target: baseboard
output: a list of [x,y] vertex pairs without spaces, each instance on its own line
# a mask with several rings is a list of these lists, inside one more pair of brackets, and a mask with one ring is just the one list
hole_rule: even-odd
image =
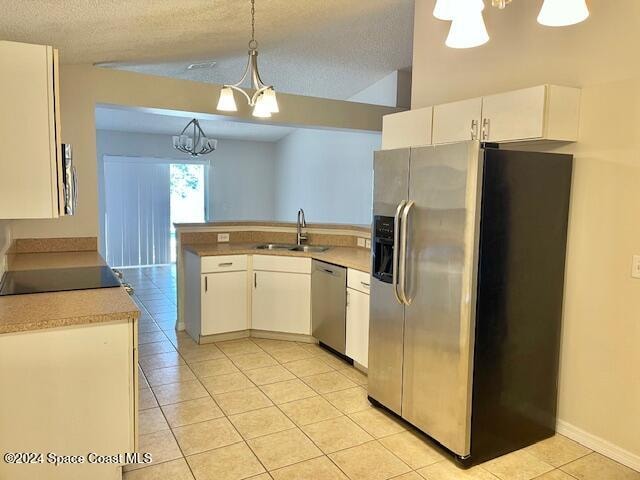
[[253,329],[250,332],[250,336],[256,338],[280,340],[309,343],[317,343],[316,339],[309,335],[279,332],[270,331]]
[[207,335],[205,336],[201,335],[198,343],[203,344],[218,342],[241,339],[251,336],[249,330],[242,330],[238,331],[217,334]]
[[557,420],[556,429],[558,433],[567,437],[595,451],[620,463],[639,472],[640,472],[640,456],[626,450],[606,440],[596,436],[562,420]]

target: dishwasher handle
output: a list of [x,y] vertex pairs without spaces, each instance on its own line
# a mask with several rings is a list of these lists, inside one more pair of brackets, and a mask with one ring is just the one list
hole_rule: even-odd
[[346,268],[315,260],[313,262],[312,274],[316,272],[336,277],[346,277]]

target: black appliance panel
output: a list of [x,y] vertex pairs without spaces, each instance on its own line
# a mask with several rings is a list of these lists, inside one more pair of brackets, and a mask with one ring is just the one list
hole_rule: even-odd
[[122,285],[108,266],[93,266],[91,267],[59,268],[17,271],[7,271],[0,287],[0,296],[51,292],[118,287]]
[[568,217],[572,169],[572,155],[567,155],[485,149],[482,197],[474,358],[471,443],[472,461],[478,463],[532,444],[555,434],[557,389]]
[[392,283],[393,271],[394,233],[394,217],[382,216],[374,216],[374,234],[372,244],[373,268],[373,277],[385,283]]

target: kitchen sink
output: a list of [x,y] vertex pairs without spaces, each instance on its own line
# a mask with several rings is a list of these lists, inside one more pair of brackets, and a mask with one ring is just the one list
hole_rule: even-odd
[[291,250],[296,247],[294,246],[296,245],[286,244],[263,244],[256,246],[256,249],[263,250]]
[[326,251],[330,248],[329,247],[319,246],[300,245],[294,247],[290,249],[291,251],[306,252],[322,252]]
[[330,247],[320,246],[301,245],[281,244],[260,244],[255,247],[256,249],[261,250],[286,250],[300,252],[322,252],[327,251]]

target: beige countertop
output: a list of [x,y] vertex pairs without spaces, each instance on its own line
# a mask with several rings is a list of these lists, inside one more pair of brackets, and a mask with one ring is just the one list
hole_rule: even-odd
[[[50,328],[135,319],[139,318],[139,310],[123,287],[88,290],[17,295],[0,297],[0,334],[29,331]],[[106,265],[99,253],[94,252],[66,252],[13,254],[8,256],[8,270],[22,270]]]
[[269,255],[301,257],[311,258],[369,273],[370,271],[370,250],[361,248],[351,247],[330,247],[326,252],[297,252],[285,250],[258,250],[255,243],[224,243],[220,244],[206,244],[184,245],[182,249],[192,252],[199,256],[232,255],[238,254]]

